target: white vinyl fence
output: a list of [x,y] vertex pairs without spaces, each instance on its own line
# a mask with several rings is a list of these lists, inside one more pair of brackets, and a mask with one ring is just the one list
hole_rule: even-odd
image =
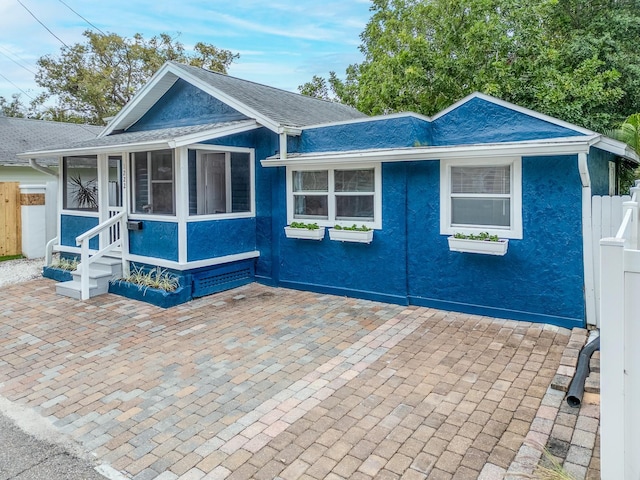
[[[600,315],[599,308],[601,295],[600,290],[600,240],[603,238],[615,237],[623,218],[623,203],[628,201],[632,198],[628,196],[592,196],[592,244],[595,299],[595,325],[600,327]],[[588,323],[594,323],[589,317]]]
[[634,480],[640,479],[640,389],[640,211],[638,203],[640,199],[640,182],[636,182],[636,187],[631,189],[631,200],[623,203],[624,216],[615,235],[600,240],[600,273],[601,403],[601,479]]

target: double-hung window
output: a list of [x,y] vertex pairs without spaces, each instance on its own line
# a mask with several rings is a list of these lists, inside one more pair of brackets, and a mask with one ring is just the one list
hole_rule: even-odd
[[132,203],[133,213],[143,213],[171,215],[175,215],[175,175],[173,150],[160,150],[159,151],[141,152],[132,153],[132,165],[134,184],[134,197]]
[[502,158],[498,159],[447,159],[441,161],[441,234],[466,233],[478,233],[486,231],[504,238],[522,238],[521,162],[521,158]]
[[289,168],[287,182],[289,197],[289,221],[306,221],[315,222],[324,226],[331,226],[335,224],[350,225],[354,223],[360,225],[365,224],[371,227],[380,228],[381,221],[380,217],[381,203],[380,195],[381,185],[379,166],[367,167],[331,168],[311,168],[299,169]]

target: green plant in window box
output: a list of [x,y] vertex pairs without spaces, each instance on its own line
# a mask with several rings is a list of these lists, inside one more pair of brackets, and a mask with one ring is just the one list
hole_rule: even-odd
[[330,239],[345,242],[371,243],[373,236],[373,229],[364,225],[358,226],[354,224],[351,226],[346,226],[336,225],[329,230]]
[[482,232],[475,234],[456,233],[452,236],[448,237],[449,250],[453,252],[474,253],[502,256],[506,254],[508,246],[508,240],[499,238],[497,235],[492,235],[487,232]]
[[481,232],[477,234],[471,234],[455,233],[453,238],[460,239],[467,239],[472,240],[489,241],[496,242],[501,241],[497,235],[491,235],[487,232]]
[[323,240],[325,232],[325,227],[321,227],[316,223],[292,222],[289,226],[285,227],[285,234],[287,238],[305,239],[312,240]]
[[317,230],[320,228],[317,223],[313,223],[307,224],[303,222],[292,222],[289,226],[292,228],[296,228],[312,230]]

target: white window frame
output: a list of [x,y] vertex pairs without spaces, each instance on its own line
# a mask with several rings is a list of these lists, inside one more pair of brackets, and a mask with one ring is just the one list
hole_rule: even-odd
[[[286,167],[287,212],[287,222],[302,221],[309,223],[316,223],[320,226],[328,227],[332,227],[336,225],[349,226],[355,224],[359,226],[364,225],[373,229],[382,229],[382,186],[381,163],[377,163],[355,164],[344,164],[289,166]],[[336,220],[336,199],[334,172],[337,170],[369,170],[374,169],[374,217],[373,221],[356,220]],[[298,219],[294,218],[294,207],[293,174],[296,171],[328,171],[328,219]],[[338,192],[337,196],[351,194],[344,192]]]
[[[255,217],[255,203],[256,199],[255,184],[255,149],[249,148],[236,147],[216,145],[197,144],[186,147],[189,150],[194,150],[196,153],[196,167],[198,170],[200,158],[202,153],[220,153],[225,154],[226,184],[227,205],[231,206],[231,189],[229,188],[231,177],[230,161],[231,153],[249,153],[250,178],[250,210],[247,212],[236,212],[209,214],[188,214],[187,221],[192,222],[240,218],[248,218]],[[200,179],[195,179],[198,186],[197,197],[199,202],[201,198],[200,185]],[[189,192],[187,189],[187,198],[189,198]],[[187,186],[189,183],[189,179],[187,179]]]
[[[175,219],[177,215],[177,193],[176,171],[177,165],[175,149],[159,149],[155,150],[148,150],[137,152],[129,152],[131,175],[130,173],[131,185],[131,203],[130,207],[132,216],[148,216],[157,219],[166,218]],[[135,162],[134,155],[140,153],[146,153],[147,170],[149,177],[147,186],[150,205],[153,204],[153,183],[169,183],[172,185],[173,199],[173,213],[136,212],[135,209],[136,202],[137,180],[135,177]],[[172,155],[172,176],[171,180],[154,180],[151,178],[152,166],[151,156],[153,152],[163,151],[170,150]]]
[[[478,158],[461,158],[440,160],[440,234],[445,235],[452,235],[456,233],[475,234],[482,232],[488,232],[492,235],[497,235],[501,238],[516,239],[523,239],[522,210],[522,162],[521,157],[505,157],[492,159]],[[479,225],[452,225],[451,218],[451,168],[460,166],[488,167],[509,165],[511,177],[510,208],[510,226],[506,227]]]

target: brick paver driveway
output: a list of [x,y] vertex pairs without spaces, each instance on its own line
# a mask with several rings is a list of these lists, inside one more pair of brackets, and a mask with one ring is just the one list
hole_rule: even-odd
[[108,294],[83,303],[55,295],[52,281],[43,279],[0,290],[0,396],[33,409],[105,463],[134,479],[265,478],[350,478],[474,478],[509,467],[529,431],[569,339],[569,331],[547,326],[272,288],[255,284],[166,310]]

